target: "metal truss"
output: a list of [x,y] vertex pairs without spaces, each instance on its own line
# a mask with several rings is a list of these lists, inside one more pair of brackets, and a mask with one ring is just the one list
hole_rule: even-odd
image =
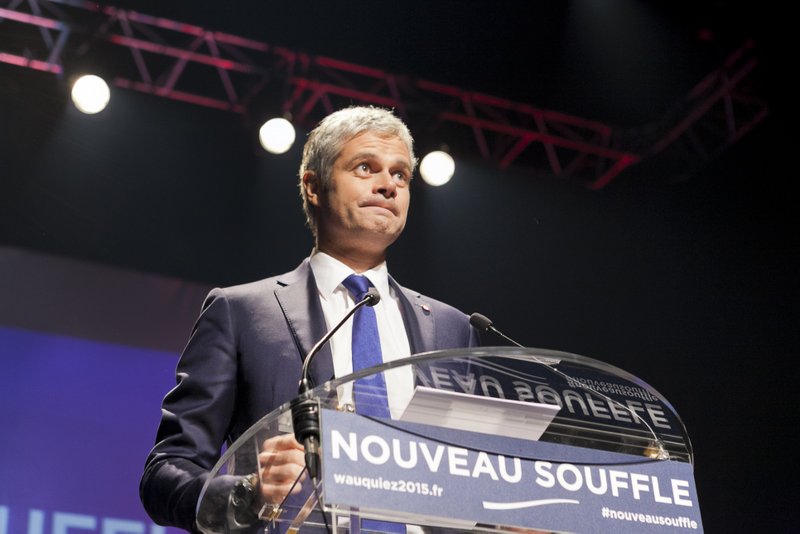
[[653,128],[661,136],[640,151],[645,158],[659,157],[663,163],[670,159],[674,168],[686,167],[688,162],[707,161],[738,141],[769,115],[769,107],[766,101],[759,97],[753,72],[758,64],[754,51],[754,43],[750,40],[729,56],[720,68],[712,72],[693,88],[685,98],[662,121],[659,127]]
[[71,68],[90,67],[119,87],[198,105],[243,114],[269,113],[290,116],[297,124],[310,127],[328,112],[353,103],[372,104],[395,109],[417,133],[448,140],[451,147],[474,145],[482,158],[504,168],[513,164],[563,178],[578,179],[594,190],[603,188],[624,170],[645,158],[676,152],[693,157],[708,157],[737,141],[768,114],[767,104],[753,95],[752,72],[757,62],[750,42],[692,90],[680,107],[658,124],[620,132],[602,123],[506,99],[321,56],[314,56],[254,40],[84,0],[13,0],[0,10],[0,61],[67,77]]

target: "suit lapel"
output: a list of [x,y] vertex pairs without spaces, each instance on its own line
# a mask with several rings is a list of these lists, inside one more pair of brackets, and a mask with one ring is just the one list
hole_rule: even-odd
[[[301,363],[310,350],[326,333],[326,327],[315,281],[307,258],[297,269],[283,276],[278,280],[279,288],[274,292],[283,312],[290,332],[298,350]],[[319,385],[333,378],[334,373],[330,346],[326,344],[315,357],[309,371],[314,386]]]
[[412,355],[436,349],[435,340],[435,324],[431,308],[420,294],[409,290],[399,285],[393,278],[389,276],[389,281],[398,296],[408,339]]

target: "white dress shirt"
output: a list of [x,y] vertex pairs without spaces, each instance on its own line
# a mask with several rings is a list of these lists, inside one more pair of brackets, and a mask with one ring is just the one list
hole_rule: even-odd
[[[392,361],[410,356],[410,346],[403,321],[398,298],[394,290],[389,284],[387,265],[383,263],[361,274],[367,277],[380,294],[381,300],[373,308],[376,314],[383,361]],[[315,279],[323,312],[328,330],[337,324],[356,303],[342,284],[343,280],[355,271],[326,253],[314,252],[310,259],[310,266]],[[414,382],[411,366],[405,366],[385,372],[389,408],[392,418],[397,418],[401,415],[411,398]],[[352,373],[352,319],[344,324],[330,340],[335,377],[342,377]],[[352,384],[343,387],[338,391],[340,405],[353,404],[352,393]]]

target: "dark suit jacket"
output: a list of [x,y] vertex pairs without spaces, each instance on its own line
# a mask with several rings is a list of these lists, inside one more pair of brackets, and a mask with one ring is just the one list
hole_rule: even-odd
[[[306,259],[297,269],[286,274],[243,285],[211,291],[177,367],[177,385],[165,397],[155,446],[148,457],[140,486],[140,495],[145,508],[155,522],[193,530],[197,499],[210,471],[218,460],[223,442],[231,443],[259,419],[297,395],[304,356],[327,331],[310,263]],[[390,283],[398,295],[412,354],[477,345],[477,335],[465,314],[449,306],[402,287],[390,278]],[[326,346],[318,354],[310,369],[315,384],[322,384],[334,376],[330,347]]]

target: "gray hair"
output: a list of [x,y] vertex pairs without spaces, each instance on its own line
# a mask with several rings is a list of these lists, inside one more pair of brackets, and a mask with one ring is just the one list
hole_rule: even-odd
[[299,188],[308,225],[316,239],[317,235],[317,224],[313,206],[309,203],[303,182],[303,176],[310,171],[319,181],[320,191],[326,191],[329,187],[334,162],[339,156],[345,143],[363,132],[371,132],[382,136],[397,137],[406,144],[411,160],[411,173],[418,163],[413,150],[413,139],[406,125],[389,110],[371,106],[352,106],[337,111],[325,117],[309,135],[303,150],[303,154],[299,172]]

